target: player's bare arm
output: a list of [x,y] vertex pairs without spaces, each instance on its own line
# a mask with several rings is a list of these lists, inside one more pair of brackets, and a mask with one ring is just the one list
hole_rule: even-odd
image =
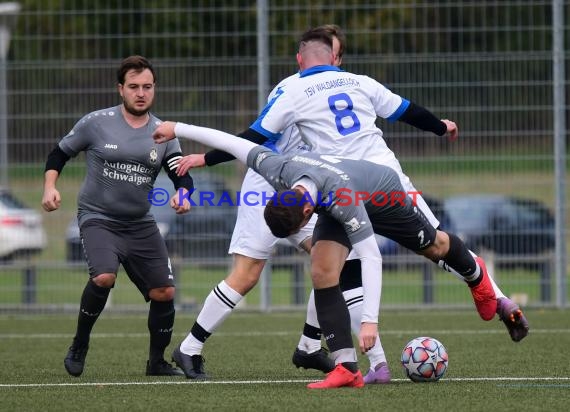
[[446,125],[447,131],[446,130],[446,135],[449,141],[453,141],[457,140],[459,131],[457,126],[456,123],[447,119],[442,119],[442,122]]
[[175,195],[171,197],[170,202],[170,206],[175,210],[176,214],[184,214],[190,211],[191,205],[188,199],[188,191],[185,187],[180,187],[177,191]]
[[198,168],[206,166],[205,158],[205,154],[203,153],[201,154],[191,154],[183,157],[178,163],[177,174],[180,176],[185,175],[190,169],[194,168]]
[[176,123],[169,121],[165,121],[158,126],[153,133],[152,137],[156,143],[164,143],[175,138],[175,134],[174,129]]
[[45,174],[44,191],[42,199],[42,206],[45,211],[50,212],[56,210],[60,207],[61,203],[61,197],[59,191],[56,189],[55,184],[59,174],[56,170],[48,170]]
[[360,349],[363,354],[369,350],[374,346],[378,332],[378,327],[377,323],[367,322],[362,322],[359,337],[359,345]]

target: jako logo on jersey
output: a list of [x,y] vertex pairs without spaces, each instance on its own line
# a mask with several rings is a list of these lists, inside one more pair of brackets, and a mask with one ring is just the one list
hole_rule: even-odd
[[108,149],[112,149],[116,150],[118,149],[118,145],[112,144],[105,144],[104,148]]
[[346,227],[349,232],[354,232],[360,229],[361,225],[356,218],[353,218],[347,222],[344,223]]

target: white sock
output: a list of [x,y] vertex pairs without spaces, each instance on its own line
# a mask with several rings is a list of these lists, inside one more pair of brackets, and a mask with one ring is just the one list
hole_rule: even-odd
[[[206,299],[196,321],[206,332],[213,333],[218,327],[231,313],[237,304],[242,300],[243,296],[228,286],[225,281],[221,281],[210,293]],[[204,344],[189,333],[180,346],[182,352],[189,355],[201,354],[202,349]]]
[[489,278],[495,293],[497,299],[506,297],[504,294],[495,282],[492,276],[489,273]]
[[[489,267],[487,267],[488,274],[493,288],[496,296],[497,298],[501,298],[505,297],[504,293],[501,290],[496,283],[493,278],[493,273],[491,272]],[[473,257],[478,257],[475,253],[470,250],[469,251]]]
[[[302,334],[299,341],[297,348],[308,353],[312,353],[317,351],[321,349],[321,339],[313,339],[303,334]],[[311,291],[307,305],[306,324],[314,327],[320,329],[320,326],[318,322],[314,297],[314,290]]]
[[459,279],[465,282],[466,282],[466,278],[465,277],[461,275],[449,266],[445,261],[441,260],[439,260],[437,264],[438,264],[439,267],[450,273],[454,275]]
[[197,355],[201,354],[202,350],[204,344],[193,336],[190,332],[185,339],[184,339],[180,345],[180,351],[185,354],[190,355]]
[[[360,332],[363,301],[363,292],[362,287],[351,289],[343,292],[343,295],[349,309],[351,324],[351,328],[354,335],[358,337]],[[381,344],[380,338],[378,335],[375,344],[370,350],[366,352],[370,365],[371,370],[372,369],[381,362],[386,362],[386,358],[384,350]]]

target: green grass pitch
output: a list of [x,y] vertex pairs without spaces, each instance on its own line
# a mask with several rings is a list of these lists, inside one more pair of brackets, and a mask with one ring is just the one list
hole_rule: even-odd
[[[185,410],[189,411],[216,410],[257,411],[357,411],[362,410],[403,411],[533,411],[566,410],[570,399],[570,367],[568,363],[570,340],[570,317],[567,312],[554,310],[530,310],[526,312],[531,326],[531,334],[520,343],[513,343],[498,320],[483,323],[473,311],[433,311],[385,311],[381,321],[382,342],[393,374],[393,382],[388,385],[370,385],[361,389],[307,390],[306,383],[324,378],[320,372],[294,368],[290,360],[304,322],[303,313],[234,313],[207,342],[204,352],[206,370],[212,377],[211,381],[198,383],[181,378],[160,378],[143,376],[148,344],[145,316],[104,313],[95,327],[84,373],[79,379],[68,376],[63,367],[63,359],[74,332],[75,316],[0,316],[0,352],[2,356],[0,371],[0,411],[108,411]],[[405,378],[399,359],[402,348],[413,336],[434,336],[445,345],[449,354],[449,367],[443,379],[436,383],[414,383]],[[182,340],[194,321],[195,315],[179,315],[176,320],[174,337],[167,354]],[[364,373],[368,366],[366,357],[360,356],[360,367]]]

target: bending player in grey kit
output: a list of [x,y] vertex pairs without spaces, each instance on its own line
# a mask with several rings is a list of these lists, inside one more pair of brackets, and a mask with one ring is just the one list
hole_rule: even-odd
[[[315,213],[319,214],[313,235],[311,274],[314,288],[318,320],[336,365],[335,369],[322,381],[309,384],[309,388],[361,387],[365,384],[357,365],[356,353],[352,343],[348,311],[338,284],[340,271],[351,247],[362,265],[363,299],[362,324],[359,339],[360,350],[364,352],[374,345],[378,331],[377,327],[380,302],[382,260],[375,241],[374,233],[388,237],[435,262],[443,260],[459,273],[470,275],[475,271],[472,257],[465,246],[450,248],[449,234],[434,228],[420,210],[414,205],[412,197],[407,196],[397,173],[391,168],[362,160],[358,161],[314,153],[281,155],[256,144],[216,130],[165,121],[152,134],[157,143],[163,143],[177,136],[187,138],[228,152],[263,176],[278,192],[266,207],[264,215],[266,222],[274,235],[283,238],[299,231]],[[479,283],[488,290],[479,293],[492,293],[490,282]],[[391,200],[385,202],[385,195]]]

